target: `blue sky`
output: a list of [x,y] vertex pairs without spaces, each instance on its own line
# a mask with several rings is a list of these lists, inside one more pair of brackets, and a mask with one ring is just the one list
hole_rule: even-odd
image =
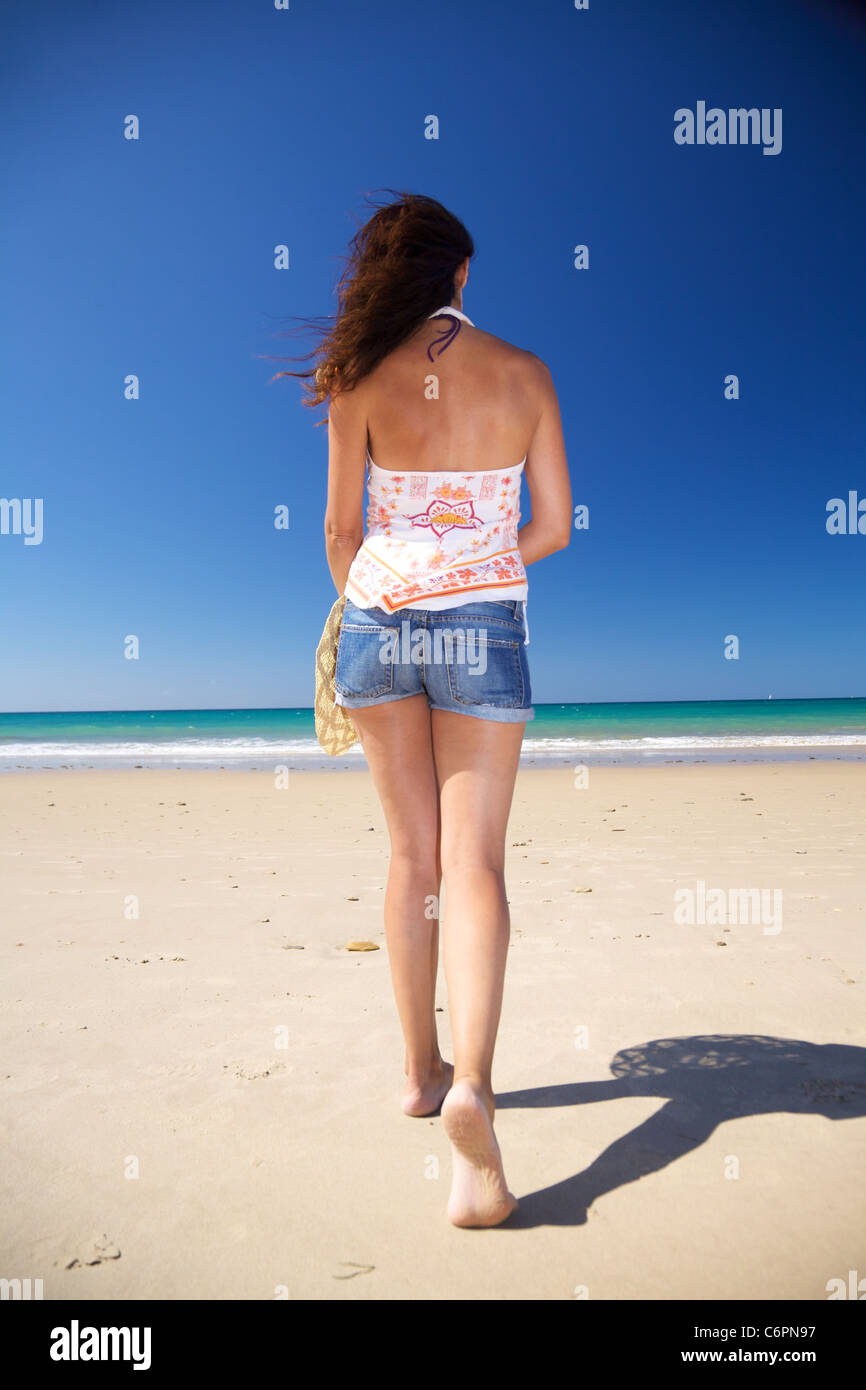
[[[5,329],[0,347],[3,454],[0,497],[43,499],[43,543],[0,534],[0,709],[12,710],[309,706],[314,649],[334,594],[322,543],[328,441],[293,380],[268,381],[282,365],[262,356],[301,350],[279,335],[287,316],[331,313],[334,286],[367,191],[403,187],[437,197],[465,221],[477,245],[463,306],[477,325],[534,351],[550,365],[560,398],[575,501],[590,506],[590,526],[565,550],[530,568],[530,649],[534,702],[866,694],[866,535],[829,536],[824,525],[828,498],[866,493],[862,140],[866,102],[866,28],[855,5],[788,0],[724,5],[597,3],[580,12],[565,0],[408,5],[402,0],[227,4],[186,2],[138,7],[49,3],[5,10],[0,95],[6,211],[0,231]],[[675,144],[674,110],[698,105],[782,109],[782,147]],[[573,269],[572,247],[589,245],[589,270]],[[274,269],[274,246],[290,246],[290,270]],[[740,660],[723,660],[724,637],[739,636]],[[723,399],[726,374],[738,374],[740,400]],[[127,374],[140,377],[140,400],[123,399]],[[140,118],[140,140],[123,139],[124,117]],[[127,634],[140,638],[140,660],[123,659]],[[424,139],[425,116],[439,116],[439,141]],[[288,532],[272,527],[280,503],[291,512]]]

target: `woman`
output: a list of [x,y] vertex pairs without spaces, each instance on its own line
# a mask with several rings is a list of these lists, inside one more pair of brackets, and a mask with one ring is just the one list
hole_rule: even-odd
[[[350,261],[338,287],[339,310],[334,328],[317,349],[318,369],[292,375],[311,377],[310,405],[329,399],[329,475],[325,529],[327,560],[338,595],[347,594],[337,655],[336,699],[350,711],[383,807],[391,844],[384,923],[394,991],[405,1040],[403,1112],[414,1117],[441,1113],[454,1157],[448,1216],[456,1226],[493,1226],[518,1206],[506,1183],[494,1129],[493,1054],[501,1008],[510,922],[504,879],[505,836],[525,724],[533,715],[526,651],[526,567],[569,544],[572,504],[558,403],[549,371],[540,359],[482,330],[462,311],[473,242],[463,225],[433,198],[406,194],[379,208],[352,240]],[[440,1055],[435,1012],[440,884],[447,894],[442,946],[454,1050],[453,1066]],[[533,518],[518,531],[520,476],[526,472]],[[365,480],[369,498],[365,537],[362,511]]]

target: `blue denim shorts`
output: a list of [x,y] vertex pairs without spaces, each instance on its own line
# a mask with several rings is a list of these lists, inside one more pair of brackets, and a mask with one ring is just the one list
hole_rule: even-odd
[[360,609],[347,598],[342,618],[335,671],[336,703],[350,709],[377,705],[425,693],[430,707],[500,722],[522,722],[534,719],[528,662],[525,649],[525,614],[522,600],[469,603],[438,611],[406,607],[391,614],[377,608]]

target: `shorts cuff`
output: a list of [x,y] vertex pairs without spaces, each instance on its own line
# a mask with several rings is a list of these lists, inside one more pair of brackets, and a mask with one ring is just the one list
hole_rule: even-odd
[[336,690],[334,704],[339,705],[347,709],[362,709],[413,697],[425,692],[421,691],[411,692],[390,692],[379,697],[345,696]]
[[443,706],[431,704],[431,709],[437,709],[445,712],[462,714],[492,722],[515,723],[527,722],[535,718],[535,712],[534,708],[515,709],[497,706],[484,706],[466,707],[454,705]]

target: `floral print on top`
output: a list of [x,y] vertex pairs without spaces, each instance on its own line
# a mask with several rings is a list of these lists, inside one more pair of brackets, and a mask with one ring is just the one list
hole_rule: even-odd
[[517,543],[521,478],[525,460],[511,468],[463,473],[447,472],[396,472],[379,468],[367,454],[368,501],[365,538],[352,563],[345,587],[346,596],[357,606],[393,612],[404,607],[440,609],[476,601],[528,598],[528,581]]

